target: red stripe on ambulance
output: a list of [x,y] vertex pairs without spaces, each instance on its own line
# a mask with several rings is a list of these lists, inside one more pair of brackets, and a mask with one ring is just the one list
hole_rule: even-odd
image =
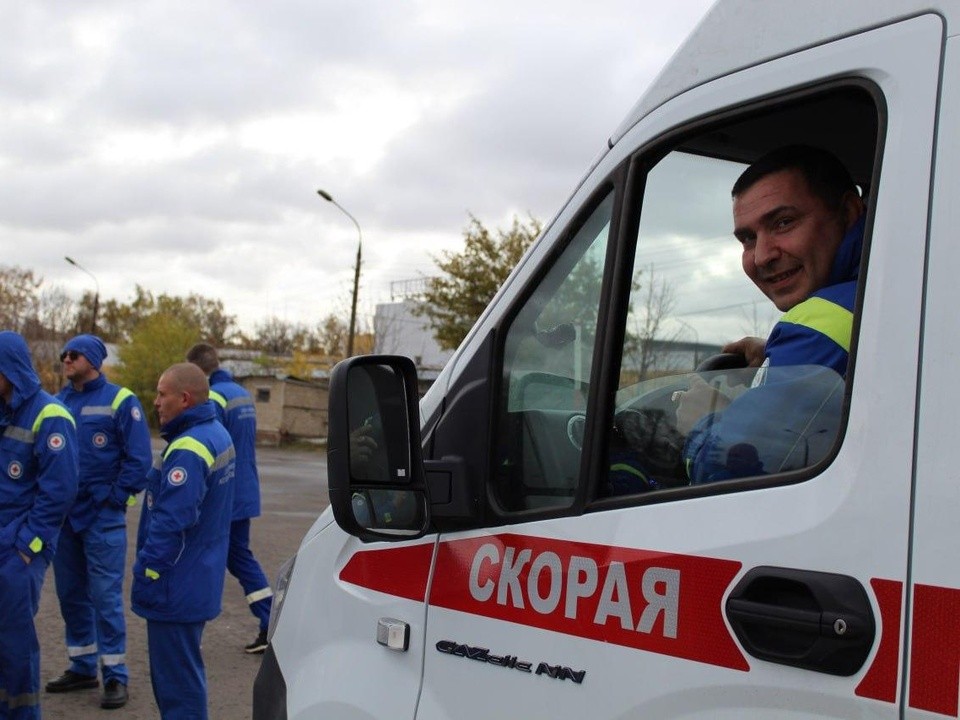
[[899,673],[901,622],[903,583],[898,581],[873,578],[870,583],[876,597],[880,612],[881,637],[878,649],[869,669],[855,690],[856,695],[892,703],[896,701]]
[[958,716],[958,674],[960,666],[960,589],[917,584],[914,588],[914,596],[910,658],[909,707],[916,708],[954,717]]
[[340,573],[340,580],[351,584],[403,598],[420,602],[425,600],[428,579],[434,544],[426,543],[410,546],[393,547],[387,549],[357,552],[350,559]]
[[436,577],[445,580],[432,586],[430,605],[557,632],[748,672],[748,663],[728,631],[722,615],[723,595],[741,566],[740,562],[516,535],[504,534],[442,543],[438,551]]

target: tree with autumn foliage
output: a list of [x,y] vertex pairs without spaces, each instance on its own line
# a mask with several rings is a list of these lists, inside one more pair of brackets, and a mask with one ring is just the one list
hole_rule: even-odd
[[433,260],[443,274],[429,279],[415,313],[428,318],[436,340],[443,349],[456,349],[523,255],[542,230],[542,223],[531,216],[525,223],[515,216],[509,228],[490,230],[475,216],[470,215],[470,221],[464,231],[464,248],[461,252],[445,251]]

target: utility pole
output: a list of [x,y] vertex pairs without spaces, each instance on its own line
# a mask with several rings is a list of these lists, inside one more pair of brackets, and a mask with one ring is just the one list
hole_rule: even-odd
[[353,353],[355,334],[358,293],[361,263],[362,241],[358,245],[356,257],[352,296],[350,320],[347,347],[347,357],[351,357]]
[[349,212],[333,199],[331,195],[322,189],[318,189],[317,192],[323,199],[333,204],[352,220],[357,229],[359,239],[355,267],[348,338],[346,356],[350,358],[353,354],[356,324],[356,313],[358,297],[360,271],[362,255],[362,232],[359,223]]

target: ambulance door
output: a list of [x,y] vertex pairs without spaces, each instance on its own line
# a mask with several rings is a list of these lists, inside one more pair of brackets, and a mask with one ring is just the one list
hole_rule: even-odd
[[956,320],[957,270],[960,265],[960,248],[955,239],[960,215],[956,196],[960,185],[960,152],[952,129],[960,120],[960,45],[956,38],[950,38],[945,52],[940,125],[933,193],[922,365],[922,381],[919,402],[914,532],[910,578],[912,582],[907,607],[909,649],[906,675],[906,718],[958,717],[958,681],[960,677],[960,556],[960,484],[957,479],[954,445],[956,434],[956,420],[960,397],[956,358],[960,356],[960,334]]
[[[448,456],[457,447],[484,476],[485,526],[440,534],[428,596],[423,683],[418,718],[707,718],[898,717],[900,676],[927,209],[942,33],[939,17],[922,16],[838,40],[729,75],[681,94],[647,116],[623,138],[581,187],[533,255],[539,267],[519,275],[477,334],[492,338],[489,362],[471,365],[489,388],[489,417],[451,397],[435,432]],[[845,378],[815,365],[765,377],[728,369],[693,371],[728,342],[746,335],[765,336],[780,316],[740,270],[740,245],[732,233],[730,188],[745,167],[770,149],[799,142],[827,148],[849,168],[868,206],[859,273],[848,264],[844,274],[857,278],[856,312],[830,332],[851,351]],[[696,375],[743,408],[756,398],[751,422],[733,431],[708,483],[689,485],[695,469],[679,461],[689,435],[676,424],[675,403]],[[474,436],[450,439],[460,411],[469,410]],[[766,390],[774,380],[796,394],[772,403]],[[492,440],[482,456],[474,446],[489,426]]]

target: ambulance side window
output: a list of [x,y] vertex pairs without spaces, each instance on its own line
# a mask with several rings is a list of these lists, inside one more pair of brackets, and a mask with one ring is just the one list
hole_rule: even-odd
[[579,482],[581,448],[594,347],[596,340],[600,293],[613,205],[612,191],[595,208],[510,323],[504,340],[502,390],[499,400],[498,429],[493,486],[495,501],[506,511],[569,507]]
[[[798,473],[830,458],[841,433],[848,357],[855,340],[854,302],[859,278],[865,216],[846,215],[838,198],[849,187],[871,185],[877,134],[876,108],[870,95],[861,88],[845,88],[775,106],[687,138],[659,157],[646,172],[637,233],[622,240],[635,243],[625,315],[624,339],[609,441],[607,471],[597,482],[598,497],[619,497],[726,481]],[[749,166],[773,153],[771,163],[794,163],[750,181],[755,193],[740,206],[741,233],[763,235],[753,246],[735,238],[732,187]],[[736,366],[736,358],[719,357],[725,345],[752,336],[766,361],[762,368]],[[819,190],[811,191],[806,172],[817,178]],[[753,283],[758,276],[776,303]],[[815,277],[811,269],[818,265],[828,270]]]

